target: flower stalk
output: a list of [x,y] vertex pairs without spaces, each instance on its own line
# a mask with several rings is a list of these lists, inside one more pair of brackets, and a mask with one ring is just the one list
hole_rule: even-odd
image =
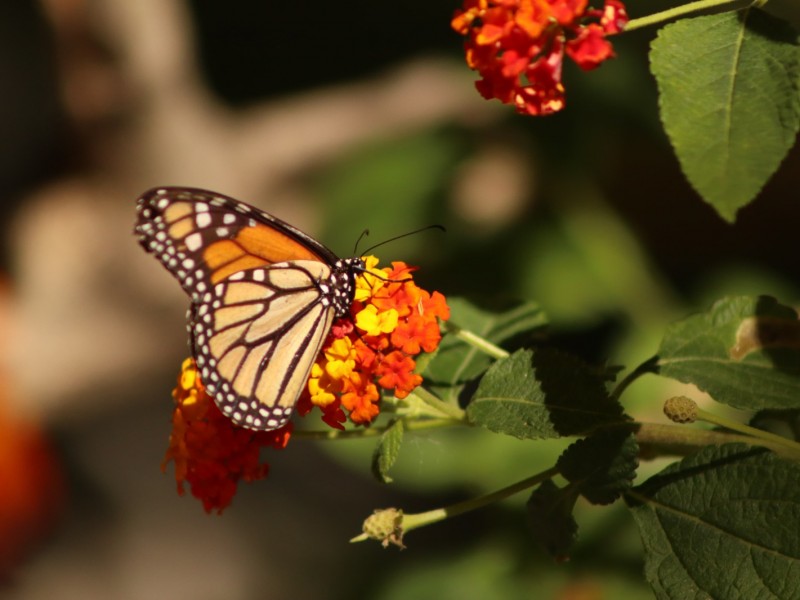
[[[386,509],[392,512],[392,517],[397,520],[391,534],[399,540],[390,542],[402,547],[402,536],[409,531],[436,523],[446,519],[479,509],[502,500],[539,484],[553,477],[558,474],[558,470],[553,467],[491,493],[447,506],[416,514],[404,514],[397,509]],[[376,537],[367,532],[369,528],[365,527],[365,532],[351,539],[351,543],[359,542]],[[364,523],[367,525],[369,519]]]
[[428,390],[422,387],[418,387],[406,400],[412,400],[419,399],[429,410],[428,415],[432,412],[432,416],[439,417],[443,416],[452,420],[464,421],[465,417],[465,411],[456,405],[445,402],[440,399]]
[[447,322],[445,326],[448,332],[467,344],[496,359],[501,359],[509,357],[509,353],[498,346],[468,330],[463,329],[452,323]]

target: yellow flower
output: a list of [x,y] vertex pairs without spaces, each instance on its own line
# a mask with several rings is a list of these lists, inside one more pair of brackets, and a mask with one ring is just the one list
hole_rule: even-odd
[[326,406],[336,400],[337,396],[329,390],[331,382],[330,377],[326,377],[323,369],[318,363],[314,363],[308,383],[308,389],[310,393],[312,404],[319,406]]
[[327,362],[325,369],[326,373],[335,380],[341,380],[349,377],[355,366],[355,353],[350,338],[346,338],[337,339],[324,351]]
[[389,309],[379,313],[375,305],[371,304],[367,306],[356,315],[355,323],[358,328],[370,336],[377,336],[383,333],[392,333],[397,326],[399,315],[396,309]]
[[179,384],[182,390],[189,393],[185,397],[182,402],[185,406],[197,403],[197,390],[196,385],[198,376],[197,372],[194,368],[194,360],[191,358],[186,358],[181,367],[182,371],[179,378]]

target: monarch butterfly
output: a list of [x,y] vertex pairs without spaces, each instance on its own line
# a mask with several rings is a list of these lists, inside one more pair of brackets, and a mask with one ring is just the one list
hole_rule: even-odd
[[366,270],[364,261],[359,257],[340,259],[321,243],[274,216],[232,198],[207,190],[179,187],[152,188],[138,199],[135,232],[143,248],[154,255],[177,279],[191,299],[187,325],[193,355],[207,392],[214,397],[219,409],[236,424],[253,430],[274,430],[284,425],[289,419],[319,351],[335,319],[348,314],[355,295],[355,273]]

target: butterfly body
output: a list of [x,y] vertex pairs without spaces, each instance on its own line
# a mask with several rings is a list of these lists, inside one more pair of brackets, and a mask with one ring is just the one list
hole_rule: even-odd
[[188,323],[191,347],[203,382],[223,413],[239,425],[256,430],[274,430],[287,422],[334,320],[348,315],[355,291],[355,273],[365,270],[362,258],[341,259],[319,242],[276,217],[221,194],[192,188],[156,188],[145,193],[138,201],[136,232],[144,249],[152,254],[176,277],[191,299]]

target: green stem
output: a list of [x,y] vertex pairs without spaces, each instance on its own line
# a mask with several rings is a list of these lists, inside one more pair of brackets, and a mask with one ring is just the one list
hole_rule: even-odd
[[446,323],[447,330],[455,335],[459,339],[492,357],[498,359],[508,358],[509,353],[498,346],[479,336],[468,330],[463,329],[451,323]]
[[654,356],[639,365],[619,382],[611,394],[612,399],[618,400],[627,387],[644,374],[658,372],[658,356]]
[[532,487],[558,474],[558,470],[555,466],[544,471],[496,491],[479,497],[470,499],[445,507],[417,514],[404,515],[403,522],[403,528],[405,532],[455,516],[469,512],[499,501]]
[[[796,442],[769,432],[749,426],[707,411],[697,408],[697,419],[705,421],[733,431],[739,432],[749,437],[760,440],[760,444],[775,450],[777,453],[776,447],[783,449],[793,455],[795,459],[800,458],[800,445]],[[752,438],[749,443],[753,443]]]
[[465,419],[465,411],[459,407],[443,401],[428,390],[420,386],[414,390],[413,394],[422,400],[426,404],[435,410],[438,414],[443,415],[451,419],[462,421]]
[[[348,430],[335,430],[337,429],[311,431],[305,430],[293,431],[292,438],[308,440],[322,440],[355,439],[375,437],[382,435],[388,427],[385,426],[381,427],[373,427]],[[446,418],[439,419],[413,420],[404,420],[403,426],[406,431],[418,431],[430,429],[449,427],[455,425],[464,425],[462,420]]]
[[629,21],[624,30],[626,32],[664,22],[673,20],[679,17],[714,8],[723,7],[737,7],[733,10],[738,10],[751,6],[763,4],[763,2],[749,0],[745,1],[741,0],[700,0],[693,2]]
[[[558,474],[558,470],[554,467],[494,492],[485,495],[460,502],[449,506],[415,514],[404,514],[402,518],[402,529],[403,533],[459,515],[475,510],[504,499],[549,479]],[[366,534],[362,534],[349,541],[354,542],[364,541],[368,538]]]

